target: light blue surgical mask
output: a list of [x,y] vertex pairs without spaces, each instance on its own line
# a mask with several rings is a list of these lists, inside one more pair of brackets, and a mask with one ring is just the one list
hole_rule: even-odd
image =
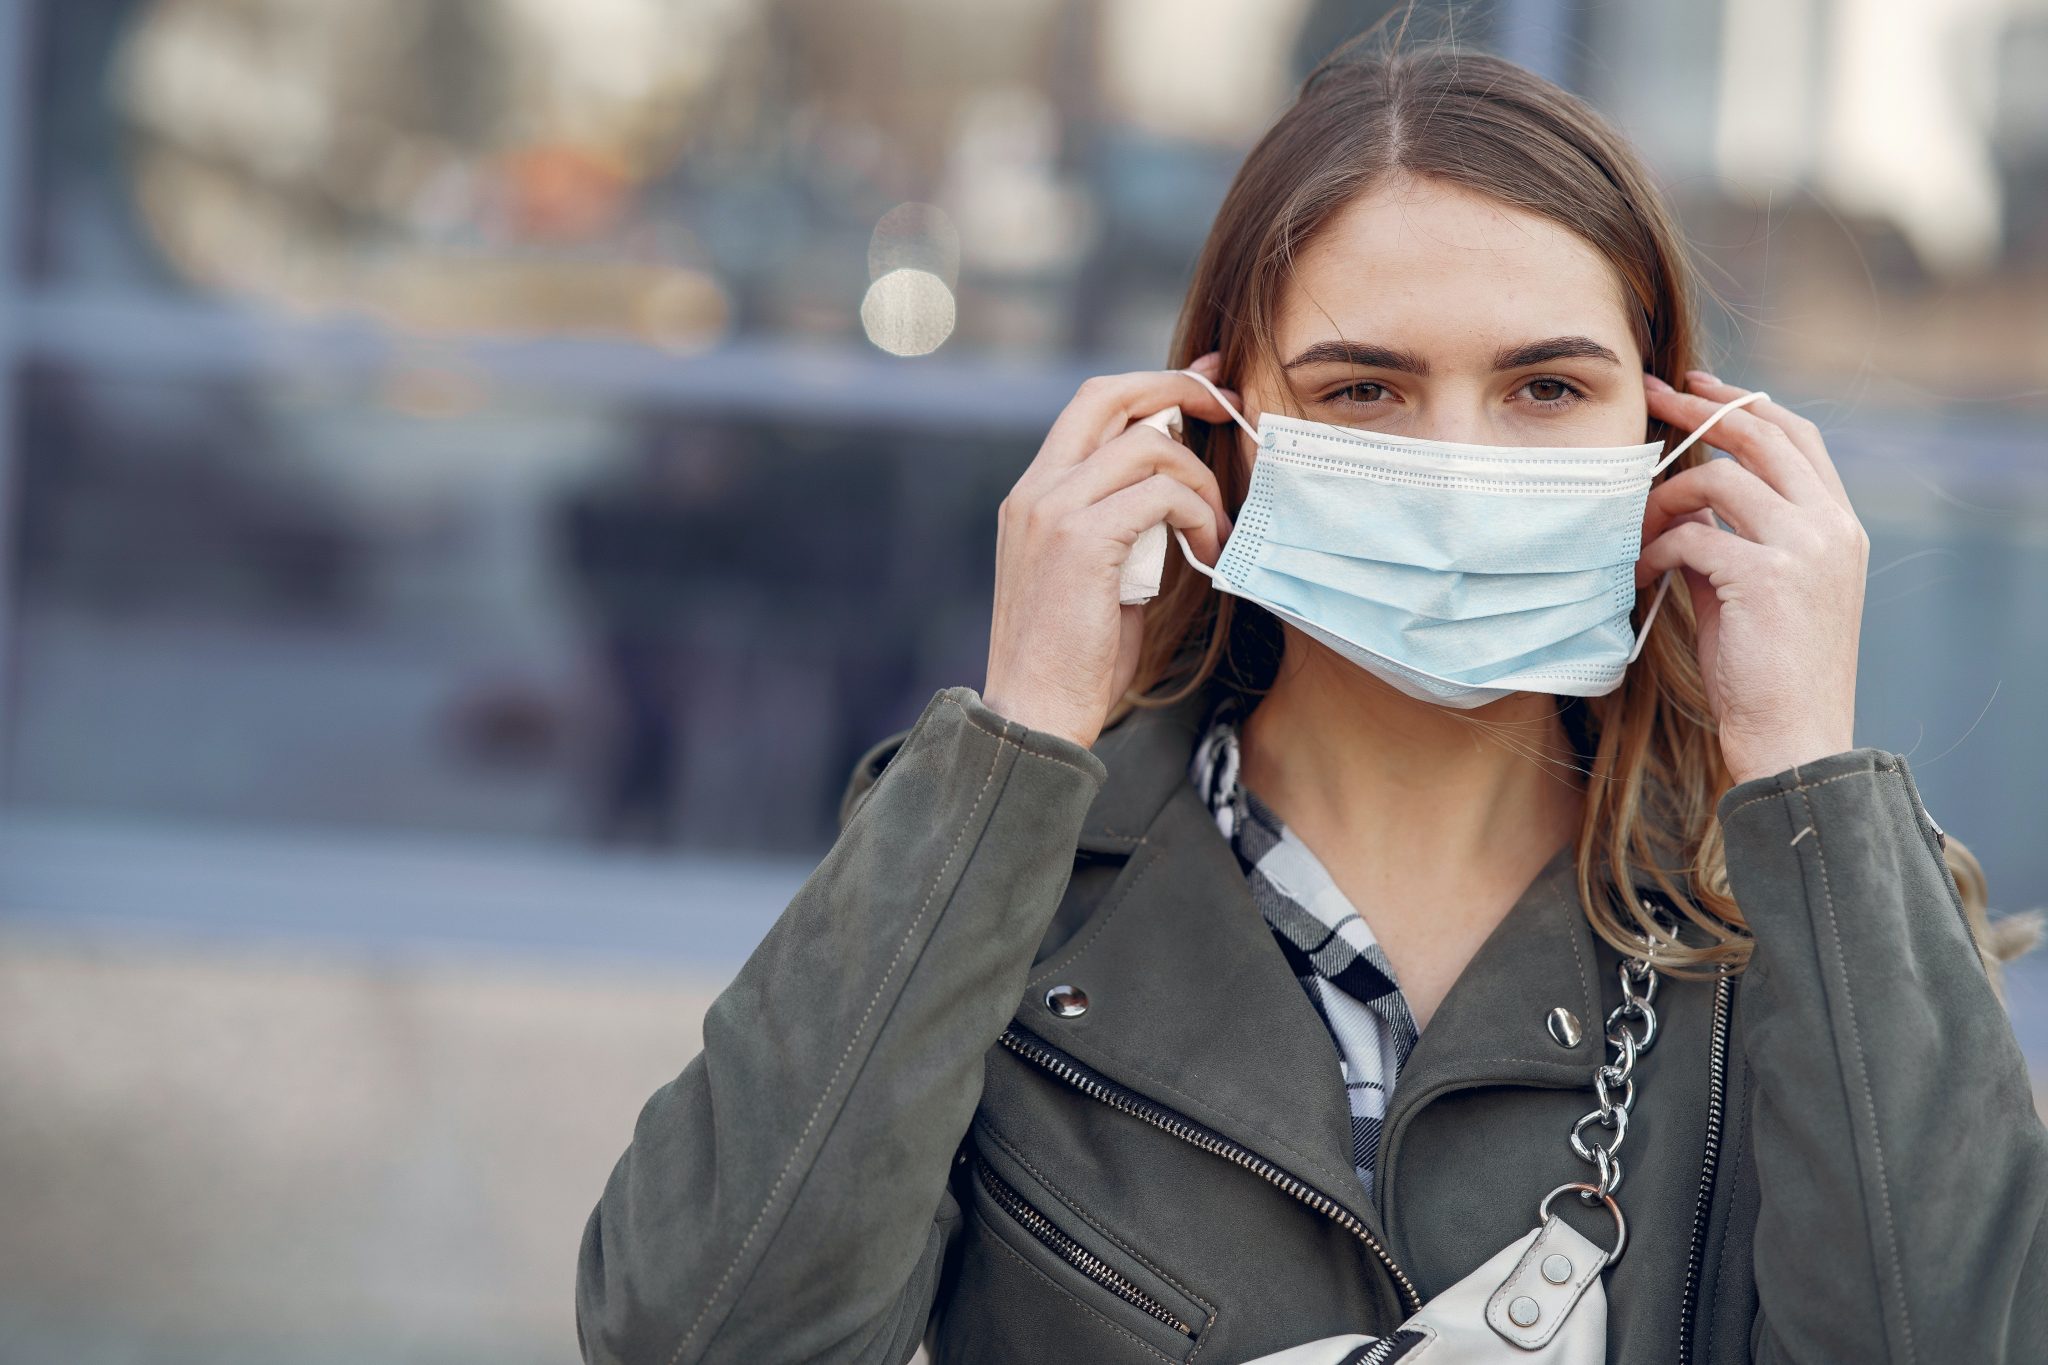
[[1538,447],[1476,445],[1403,436],[1264,413],[1256,430],[1201,374],[1185,371],[1205,385],[1259,447],[1247,495],[1214,569],[1197,560],[1179,528],[1172,529],[1186,559],[1218,589],[1257,603],[1410,696],[1464,710],[1522,691],[1594,697],[1615,690],[1638,653],[1670,583],[1663,579],[1639,635],[1631,626],[1642,520],[1653,479],[1727,412],[1768,396],[1759,390],[1725,403],[1666,455],[1659,442],[1617,447]]

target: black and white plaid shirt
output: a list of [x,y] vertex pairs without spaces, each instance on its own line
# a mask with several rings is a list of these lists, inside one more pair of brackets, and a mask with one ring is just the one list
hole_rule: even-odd
[[1369,1197],[1372,1193],[1373,1169],[1386,1101],[1418,1037],[1413,1017],[1383,951],[1371,931],[1313,853],[1239,777],[1238,727],[1247,706],[1242,695],[1225,689],[1195,749],[1189,774],[1239,858],[1254,899],[1281,949],[1331,1033],[1340,1055],[1339,1075],[1350,1102],[1354,1168]]

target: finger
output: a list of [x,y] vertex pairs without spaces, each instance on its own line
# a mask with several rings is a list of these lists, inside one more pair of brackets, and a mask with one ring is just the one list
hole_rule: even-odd
[[1168,474],[1198,494],[1209,504],[1226,535],[1231,523],[1217,479],[1208,465],[1177,441],[1152,428],[1132,426],[1076,466],[1070,467],[1040,495],[1040,502],[1053,515],[1086,507],[1154,473]]
[[1636,568],[1636,579],[1639,586],[1672,569],[1685,568],[1703,575],[1718,586],[1725,577],[1757,563],[1760,557],[1773,553],[1764,546],[1698,520],[1681,520],[1644,547]]
[[1647,499],[1642,535],[1645,544],[1654,539],[1680,517],[1708,509],[1749,540],[1776,543],[1784,539],[1800,511],[1751,471],[1731,459],[1714,459],[1704,464],[1686,469],[1655,485]]
[[[1664,528],[1667,533],[1672,526],[1689,522],[1696,522],[1711,529],[1718,526],[1711,510],[1698,510],[1677,516]],[[1643,563],[1639,549],[1639,557],[1635,567],[1635,575],[1639,594],[1647,584],[1657,581],[1663,571],[1650,569]],[[1645,534],[1641,543],[1646,547],[1659,537]]]
[[[1849,507],[1848,495],[1818,427],[1815,423],[1772,399],[1766,398],[1749,405],[1743,410],[1773,423],[1781,428],[1844,507]],[[1699,370],[1689,370],[1686,375],[1689,391],[1719,403],[1740,395],[1743,390],[1725,383],[1710,373]]]
[[[1700,443],[1725,450],[1790,501],[1803,504],[1830,494],[1812,466],[1781,428],[1741,408],[1726,412],[1700,438]],[[1686,433],[1696,429],[1725,402],[1744,391],[1735,390],[1719,400],[1675,391],[1649,376],[1644,386],[1650,415]]]
[[1109,541],[1128,547],[1146,530],[1163,521],[1184,531],[1200,559],[1212,564],[1220,557],[1222,540],[1213,508],[1192,490],[1167,474],[1156,474],[1110,495],[1078,514],[1073,524]]
[[[1209,422],[1229,422],[1227,411],[1196,378],[1179,371],[1140,371],[1126,374],[1097,376],[1085,380],[1052,427],[1033,467],[1057,468],[1075,465],[1135,421],[1176,404],[1187,414]],[[1242,411],[1237,393],[1224,389],[1225,396]]]

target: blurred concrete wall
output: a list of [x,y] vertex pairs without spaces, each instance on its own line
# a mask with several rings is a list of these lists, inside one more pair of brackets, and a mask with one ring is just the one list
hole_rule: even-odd
[[277,1362],[560,1362],[577,1360],[572,1311],[579,1234],[644,1100],[701,1048],[700,1019],[716,988],[673,969],[579,973],[556,965],[438,964],[36,937],[13,930],[0,937],[0,1228],[0,1359],[11,1365],[273,1365]]

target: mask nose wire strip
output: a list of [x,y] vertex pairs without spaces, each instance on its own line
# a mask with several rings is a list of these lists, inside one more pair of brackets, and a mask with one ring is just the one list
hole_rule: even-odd
[[[1765,399],[1769,396],[1763,391],[1754,391],[1724,403],[1690,433],[1652,469],[1651,478],[1665,469],[1726,413],[1749,403]],[[1658,588],[1624,665],[1633,663],[1641,652],[1649,636],[1649,631],[1666,596],[1675,571],[1666,571],[1660,578]]]

